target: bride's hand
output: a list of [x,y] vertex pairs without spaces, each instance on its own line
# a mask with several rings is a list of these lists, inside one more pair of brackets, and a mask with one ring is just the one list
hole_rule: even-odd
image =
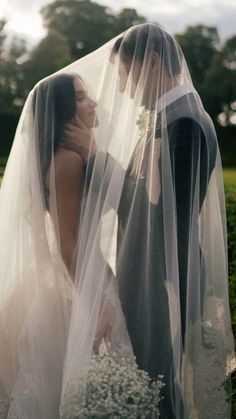
[[112,328],[114,315],[112,311],[113,311],[111,307],[108,303],[109,302],[103,302],[100,310],[98,322],[95,335],[93,347],[95,354],[98,354],[100,345],[103,339],[107,348],[108,348],[110,344]]
[[65,125],[62,141],[63,148],[67,148],[72,150],[79,154],[83,161],[86,161],[94,155],[96,154],[96,145],[94,137],[91,129],[87,128],[85,124],[80,120],[77,115],[72,121]]

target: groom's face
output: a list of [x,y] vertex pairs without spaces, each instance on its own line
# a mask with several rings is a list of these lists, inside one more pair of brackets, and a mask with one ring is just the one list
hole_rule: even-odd
[[145,106],[149,106],[153,100],[153,96],[157,91],[158,72],[159,64],[159,58],[156,53],[151,51],[147,56],[144,62],[122,53],[121,58],[119,65],[119,91],[123,93],[123,92],[127,91],[131,99],[134,99],[138,86],[142,91],[141,105]]
[[136,92],[140,77],[142,68],[142,62],[138,60],[134,60],[131,56],[124,54],[123,53],[119,64],[119,90],[121,93],[125,92],[125,91],[127,87],[128,78],[130,82],[129,89],[129,94],[132,99],[134,98]]

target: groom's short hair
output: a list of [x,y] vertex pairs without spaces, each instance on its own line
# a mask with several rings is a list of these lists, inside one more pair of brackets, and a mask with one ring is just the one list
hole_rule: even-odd
[[128,32],[127,32],[116,40],[112,49],[112,55],[113,57],[119,53],[123,54],[139,61],[144,61],[146,53],[152,51],[156,52],[162,60],[168,72],[171,76],[175,76],[181,72],[181,63],[183,54],[178,44],[171,35],[156,25],[154,24],[143,24],[135,26]]

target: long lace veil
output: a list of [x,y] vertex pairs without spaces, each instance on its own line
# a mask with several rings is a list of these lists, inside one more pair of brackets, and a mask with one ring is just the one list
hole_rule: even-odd
[[[230,418],[229,379],[233,367],[233,342],[228,299],[226,225],[221,161],[214,127],[193,85],[182,51],[172,36],[157,25],[144,24],[131,28],[92,53],[38,83],[30,93],[21,116],[1,187],[0,203],[0,377],[2,390],[8,399],[8,417],[37,419],[67,417],[64,407],[75,382],[82,388],[74,402],[78,410],[86,398],[88,367],[94,354],[94,341],[102,307],[108,307],[113,322],[107,350],[134,361],[154,379],[163,374],[163,399],[160,406],[161,417],[187,418]],[[54,157],[67,115],[73,112],[73,88],[68,102],[62,88],[71,89],[70,80],[78,77],[83,81],[90,96],[96,99],[98,124],[92,129],[98,152],[84,163],[84,182],[76,249],[73,259],[73,277],[69,274],[61,255],[56,197]],[[60,105],[56,110],[55,98],[58,93]],[[46,186],[45,174],[49,172],[49,181]]]

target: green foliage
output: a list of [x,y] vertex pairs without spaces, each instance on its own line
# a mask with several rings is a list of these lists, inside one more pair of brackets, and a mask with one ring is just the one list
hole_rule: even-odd
[[2,60],[3,56],[2,58],[3,50],[3,46],[6,36],[4,32],[4,28],[6,23],[6,20],[5,19],[1,19],[0,22],[0,57]]
[[116,24],[114,30],[114,36],[124,31],[130,27],[134,25],[140,24],[146,22],[146,20],[143,16],[139,16],[136,11],[135,9],[125,8],[116,16]]
[[216,28],[202,25],[188,27],[185,32],[176,36],[177,39],[184,53],[190,72],[194,85],[199,93],[205,107],[208,112],[216,123],[218,115],[224,112],[222,123],[226,126],[231,125],[232,116],[235,112],[234,104],[236,100],[236,35],[226,41],[224,45],[220,47],[218,34]]
[[17,38],[13,38],[7,48],[5,48],[5,39],[6,37],[4,31],[5,21],[0,21],[0,156],[6,156],[8,155],[13,138],[16,126],[25,98],[25,92],[23,87],[23,83],[24,76],[22,70],[22,64],[21,60],[26,52],[26,45],[24,40]]
[[67,39],[71,54],[73,59],[77,59],[93,51],[118,34],[134,24],[141,23],[147,20],[143,17],[138,15],[134,9],[123,9],[116,17],[107,7],[88,0],[57,0],[52,3],[42,8],[41,12],[46,28],[55,30],[61,33]]
[[[231,54],[227,58],[224,49],[220,52],[216,52],[213,58],[210,66],[206,71],[204,81],[202,85],[202,94],[204,103],[208,111],[214,119],[222,112],[224,112],[224,120],[222,121],[225,126],[229,126],[231,123],[231,116],[235,113],[234,104],[236,97],[236,68],[228,64],[231,59]],[[236,54],[236,47],[235,52]]]
[[216,52],[208,69],[206,70],[203,82],[201,86],[201,92],[203,101],[206,108],[211,115],[213,119],[217,119],[218,115],[222,112],[224,112],[224,125],[230,125],[230,118],[233,113],[231,107],[233,103],[236,99],[236,71],[225,66],[224,63],[224,56],[222,52]]
[[235,68],[236,64],[236,35],[233,36],[227,40],[226,41],[224,47],[223,46],[224,63],[227,67],[236,69]]
[[70,52],[67,40],[64,35],[54,30],[50,30],[45,38],[42,39],[39,44],[35,47],[31,53],[29,60],[24,63],[24,78],[25,88],[28,92],[34,85],[37,82],[41,79],[53,73],[62,68],[71,62],[72,62],[72,58]]
[[176,38],[180,45],[184,53],[194,83],[198,90],[200,88],[204,80],[205,71],[209,68],[217,47],[219,43],[219,39],[217,29],[214,27],[210,27],[202,25],[198,25],[194,26],[189,26],[184,33],[176,35]]
[[5,38],[4,30],[5,22],[0,21],[0,113],[2,114],[15,115],[19,116],[22,106],[25,97],[22,88],[22,83],[23,77],[21,59],[25,54],[27,50],[25,41],[22,39],[14,37],[9,44],[8,48],[4,48],[4,44]]

